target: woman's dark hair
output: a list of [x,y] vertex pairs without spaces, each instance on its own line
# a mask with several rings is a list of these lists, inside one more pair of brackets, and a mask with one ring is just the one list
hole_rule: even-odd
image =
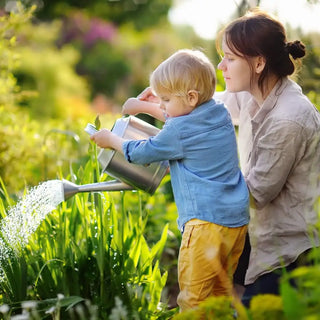
[[266,60],[266,64],[258,82],[259,87],[263,93],[264,79],[270,74],[274,74],[279,78],[293,74],[295,70],[295,66],[292,59],[302,58],[306,53],[305,46],[301,41],[287,42],[285,29],[281,23],[269,14],[258,9],[252,9],[245,15],[235,20],[225,27],[220,33],[217,39],[217,49],[220,54],[222,51],[220,45],[223,39],[229,48],[233,53],[246,59],[250,65],[249,57],[263,56]]

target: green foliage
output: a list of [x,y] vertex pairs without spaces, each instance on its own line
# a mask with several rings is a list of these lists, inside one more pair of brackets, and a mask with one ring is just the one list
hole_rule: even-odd
[[4,15],[0,16],[0,106],[7,105],[12,105],[17,98],[17,94],[18,90],[16,80],[12,73],[17,66],[19,61],[19,57],[15,49],[17,40],[17,33],[21,28],[30,18],[34,10],[34,6],[25,12],[19,4],[17,7],[17,12],[13,13],[8,16]]
[[1,121],[0,132],[0,176],[4,181],[9,193],[17,193],[25,188],[26,185],[36,185],[43,180],[56,178],[58,171],[66,175],[72,170],[72,166],[78,166],[83,162],[87,161],[87,156],[88,136],[83,130],[86,124],[85,120],[80,120],[62,123],[58,121],[50,120],[41,123],[30,118],[26,111],[15,107],[8,108],[0,107],[0,117]]
[[304,92],[308,93],[311,92],[319,92],[320,88],[320,34],[313,34],[303,35],[302,39],[306,46],[307,52],[307,56],[303,59],[303,63],[299,77],[299,80],[298,80],[303,88]]
[[107,2],[99,0],[94,0],[89,2],[85,0],[52,1],[48,0],[43,0],[43,5],[39,9],[37,13],[38,17],[45,20],[64,16],[70,13],[74,8],[81,9],[85,9],[90,15],[102,18],[106,20],[113,21],[117,26],[128,22],[129,21],[133,23],[136,29],[141,30],[158,24],[161,20],[165,19],[172,4],[172,0],[154,0],[136,1],[132,0],[110,1]]
[[308,97],[313,104],[314,102],[314,104],[320,112],[320,94],[314,91],[310,91],[307,96],[308,96]]
[[[22,256],[13,256],[10,260],[2,261],[4,275],[0,284],[0,288],[2,295],[1,303],[6,303],[16,310],[20,309],[18,302],[25,300],[34,300],[39,307],[37,300],[48,302],[61,294],[66,297],[78,297],[84,300],[88,300],[98,307],[99,319],[107,319],[108,315],[116,313],[119,308],[127,314],[126,319],[157,319],[165,311],[165,307],[160,305],[161,293],[167,278],[167,273],[162,274],[159,267],[158,258],[164,248],[166,242],[168,226],[164,226],[161,237],[153,247],[149,247],[143,235],[147,221],[143,216],[133,218],[128,209],[125,202],[126,193],[121,193],[121,206],[116,209],[116,204],[108,193],[85,193],[79,194],[63,203],[46,218],[31,238]],[[82,171],[81,168],[78,174],[79,183],[83,184],[92,183],[99,180],[97,158],[93,156]]]
[[[19,189],[23,188],[26,181],[30,183],[37,183],[35,177],[39,177],[41,169],[38,162],[41,157],[41,138],[38,133],[39,131],[39,123],[30,120],[28,116],[24,112],[12,107],[9,110],[4,107],[0,107],[0,117],[1,121],[0,132],[0,175],[3,179],[9,190],[11,193],[15,188]],[[22,165],[21,161],[27,160]]]
[[[4,181],[9,193],[17,192],[27,185],[35,185],[45,178],[50,177],[55,177],[59,168],[64,173],[70,172],[70,165],[81,160],[84,154],[78,140],[80,136],[76,133],[82,131],[85,124],[84,120],[80,121],[80,117],[93,115],[85,99],[87,92],[83,81],[77,76],[72,67],[77,55],[74,49],[65,47],[61,52],[53,45],[58,28],[58,24],[33,26],[30,22],[34,8],[25,10],[18,4],[15,12],[0,17],[0,89],[0,117],[1,121],[0,132],[0,176]],[[64,122],[43,119],[44,115],[51,116],[59,116],[64,118]],[[32,119],[30,115],[42,116],[41,123]],[[15,78],[18,74],[19,69],[19,79]]]
[[[320,309],[319,300],[320,290],[318,284],[320,280],[320,268],[319,264],[313,265],[315,266],[300,267],[284,277],[281,284],[281,295],[283,298],[284,311],[288,319],[293,319],[300,320],[314,317],[320,314]],[[289,281],[293,281],[296,283],[296,287],[290,286]],[[314,250],[318,252],[318,249]]]
[[[284,320],[286,319],[283,310],[282,298],[278,296],[269,294],[262,295],[254,296],[250,304],[250,314],[252,319],[257,320],[267,320],[271,319]],[[290,319],[295,319],[293,318],[287,318]]]
[[[209,320],[213,319],[218,320],[234,320],[232,319],[246,320],[247,316],[243,306],[235,301],[231,297],[223,296],[213,296],[198,304],[200,305],[196,308],[184,311],[174,316],[172,320]],[[278,319],[276,318],[267,318],[270,319]]]
[[[176,295],[178,290],[177,269],[178,255],[181,239],[181,234],[176,222],[178,215],[176,206],[172,198],[171,190],[167,187],[170,186],[170,176],[168,175],[163,178],[161,185],[152,197],[147,194],[142,192],[139,193],[138,204],[137,201],[137,194],[134,192],[127,192],[125,199],[126,206],[129,210],[130,214],[137,220],[140,216],[147,220],[147,221],[144,231],[144,236],[147,242],[150,246],[154,246],[156,244],[166,225],[169,225],[166,245],[163,249],[163,252],[158,253],[157,258],[159,258],[161,270],[164,270],[168,272],[168,277],[165,290],[162,294],[163,301],[167,301],[170,307],[176,307]],[[115,203],[120,203],[119,195],[115,192],[112,196]]]
[[77,69],[79,73],[87,78],[92,88],[91,92],[93,97],[97,94],[102,93],[108,96],[113,96],[120,82],[128,76],[130,68],[128,62],[122,52],[108,43],[99,41],[89,50],[82,49],[82,58],[78,65]]
[[35,118],[41,119],[50,118],[79,118],[90,114],[89,105],[87,101],[88,95],[88,87],[85,80],[77,75],[75,71],[75,66],[79,59],[79,54],[72,46],[65,46],[59,50],[55,44],[57,36],[60,31],[61,24],[57,23],[33,25],[30,23],[25,25],[23,32],[20,32],[21,39],[17,51],[20,56],[20,64],[15,70],[15,74],[22,90],[34,91],[35,95],[27,100],[23,101],[22,105],[29,108],[30,114]]
[[119,82],[128,76],[130,68],[129,63],[125,58],[124,54],[114,44],[114,38],[119,36],[117,30],[112,23],[103,20],[98,18],[92,18],[83,12],[79,11],[71,14],[63,20],[63,24],[58,42],[59,46],[63,48],[68,44],[72,44],[78,51],[80,55],[76,68],[78,74],[84,76],[90,84],[91,94],[93,97],[97,94],[102,93],[108,96],[113,96],[117,87]]

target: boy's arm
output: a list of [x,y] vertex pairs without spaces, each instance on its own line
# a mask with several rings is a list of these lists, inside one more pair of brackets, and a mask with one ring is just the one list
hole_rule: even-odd
[[137,98],[130,98],[123,104],[122,109],[122,114],[137,115],[135,114],[143,113],[148,114],[157,119],[164,122],[165,118],[163,113],[160,107],[159,103],[152,102],[148,101],[144,101]]
[[159,120],[164,122],[166,120],[164,115],[160,107],[160,99],[154,95],[150,87],[148,87],[139,94],[137,98],[129,98],[124,104],[122,108],[122,113],[124,114],[135,115],[141,113],[145,113],[150,115]]

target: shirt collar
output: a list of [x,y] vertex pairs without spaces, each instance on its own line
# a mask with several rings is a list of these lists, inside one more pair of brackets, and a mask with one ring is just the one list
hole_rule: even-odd
[[[265,118],[275,106],[277,102],[279,97],[288,84],[290,79],[286,78],[281,78],[276,84],[270,93],[267,98],[263,103],[261,107],[260,107],[252,118],[252,122],[255,123],[262,123]],[[258,108],[257,103],[256,106]]]

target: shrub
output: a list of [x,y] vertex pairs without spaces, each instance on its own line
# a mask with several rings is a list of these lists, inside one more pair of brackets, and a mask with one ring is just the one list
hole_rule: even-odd
[[209,320],[213,319],[218,320],[231,320],[235,319],[244,320],[248,319],[246,314],[245,309],[239,302],[234,301],[232,297],[222,296],[211,296],[199,304],[197,308],[186,310],[174,316],[172,320],[185,320],[189,319],[196,320]]
[[284,320],[286,319],[283,309],[282,297],[278,296],[269,294],[265,294],[263,295],[259,295],[252,298],[250,305],[250,314],[253,320],[269,320],[271,319]]

